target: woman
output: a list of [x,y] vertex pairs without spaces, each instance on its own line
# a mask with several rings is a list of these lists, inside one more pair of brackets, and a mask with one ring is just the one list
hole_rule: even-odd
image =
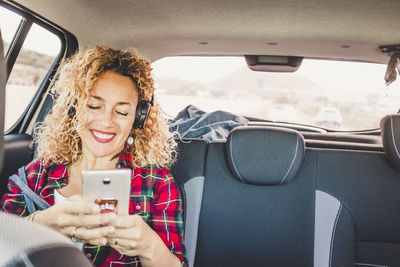
[[[164,167],[173,163],[176,145],[161,114],[159,104],[153,102],[154,84],[150,72],[150,64],[131,52],[122,50],[116,50],[102,46],[97,46],[84,52],[78,53],[62,64],[56,77],[52,91],[57,97],[54,106],[41,125],[37,127],[35,141],[38,153],[37,158],[25,167],[29,187],[52,206],[47,209],[36,212],[28,217],[33,222],[49,226],[70,237],[84,243],[83,250],[95,266],[139,265],[150,266],[177,266],[186,265],[185,252],[183,244],[182,203],[179,192],[169,171]],[[93,169],[114,169],[116,168],[128,168],[132,170],[131,194],[129,216],[118,216],[114,213],[101,213],[97,204],[83,201],[81,195],[81,171]],[[9,191],[2,199],[3,210],[23,216],[28,216],[25,202],[20,190],[11,180],[8,185]],[[138,103],[142,110],[137,114]],[[146,120],[147,108],[151,108]]]

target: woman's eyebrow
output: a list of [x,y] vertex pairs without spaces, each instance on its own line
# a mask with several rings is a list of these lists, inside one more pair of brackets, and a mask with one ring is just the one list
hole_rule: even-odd
[[131,105],[131,103],[127,102],[118,102],[117,105]]
[[95,98],[95,99],[100,101],[104,101],[104,99],[99,96],[95,96],[93,95],[89,97]]
[[[92,95],[91,97],[95,99],[103,102],[105,101],[102,97],[98,96],[96,96]],[[122,102],[117,102],[117,105],[133,105],[129,102],[124,102],[120,101]]]

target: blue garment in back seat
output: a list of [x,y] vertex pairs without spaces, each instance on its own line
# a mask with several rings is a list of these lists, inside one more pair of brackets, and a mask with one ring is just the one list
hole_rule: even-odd
[[182,138],[202,138],[210,141],[225,140],[232,129],[239,126],[243,126],[247,125],[248,121],[246,118],[223,111],[218,111],[207,113],[192,105],[189,105],[179,113],[172,121],[170,127],[170,131],[177,131]]

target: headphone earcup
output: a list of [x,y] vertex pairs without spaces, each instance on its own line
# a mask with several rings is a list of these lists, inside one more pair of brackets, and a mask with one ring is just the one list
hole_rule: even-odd
[[150,111],[151,103],[147,101],[139,101],[136,109],[135,120],[133,124],[133,128],[138,129],[142,129]]
[[76,110],[74,106],[71,106],[68,110],[68,116],[71,120],[72,119],[74,118],[76,114]]

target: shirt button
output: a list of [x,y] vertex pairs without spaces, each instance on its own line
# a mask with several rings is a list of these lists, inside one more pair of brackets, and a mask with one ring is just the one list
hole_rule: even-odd
[[136,210],[140,210],[141,206],[140,208],[140,205],[137,205],[136,208]]

